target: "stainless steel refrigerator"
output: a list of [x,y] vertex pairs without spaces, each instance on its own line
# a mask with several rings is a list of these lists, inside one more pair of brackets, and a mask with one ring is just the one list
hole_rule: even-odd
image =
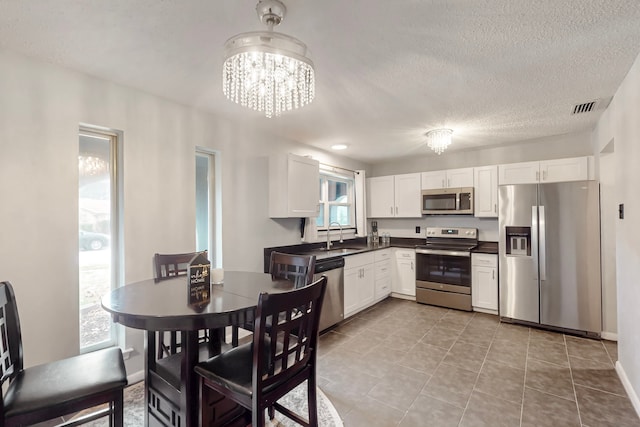
[[499,256],[500,316],[509,319],[571,330],[588,335],[600,336],[601,330],[601,284],[600,251],[599,186],[595,180],[563,183],[504,185],[499,187]]

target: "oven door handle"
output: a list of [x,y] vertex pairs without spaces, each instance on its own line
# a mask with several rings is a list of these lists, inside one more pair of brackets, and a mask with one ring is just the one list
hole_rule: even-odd
[[437,255],[453,256],[460,257],[470,257],[470,252],[466,251],[439,250],[433,249],[416,249],[416,254]]

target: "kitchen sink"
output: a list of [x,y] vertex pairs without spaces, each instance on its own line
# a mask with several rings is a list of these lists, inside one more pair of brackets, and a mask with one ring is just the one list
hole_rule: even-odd
[[329,257],[334,256],[351,254],[363,251],[367,248],[340,247],[338,248],[333,248],[329,249],[323,248],[318,248],[305,253],[318,256],[324,256]]

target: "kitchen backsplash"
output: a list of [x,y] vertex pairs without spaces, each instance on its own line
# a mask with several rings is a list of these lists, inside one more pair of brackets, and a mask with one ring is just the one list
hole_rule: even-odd
[[[424,216],[420,218],[411,219],[407,218],[397,219],[377,219],[378,225],[379,233],[388,232],[394,237],[398,237],[417,238],[422,237],[426,238],[426,227],[469,227],[478,229],[478,239],[482,241],[498,241],[499,237],[498,218],[477,218],[472,216],[460,215],[444,215],[442,216]],[[416,233],[416,227],[420,227],[420,233]],[[368,220],[369,225],[371,220]]]

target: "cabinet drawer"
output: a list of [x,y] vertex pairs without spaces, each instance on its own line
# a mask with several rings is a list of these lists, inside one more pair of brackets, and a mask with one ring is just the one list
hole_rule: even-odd
[[404,259],[415,260],[415,251],[413,250],[408,250],[400,249],[396,251],[396,259]]
[[385,277],[383,278],[375,280],[375,295],[376,299],[391,294],[391,281],[390,277]]
[[345,256],[345,269],[364,266],[365,265],[374,263],[374,256],[373,252],[368,252],[370,253],[365,253],[361,254]]
[[472,253],[472,265],[476,266],[497,267],[498,259],[497,255],[490,254]]
[[373,252],[374,254],[374,260],[376,263],[382,261],[387,260],[391,258],[391,249],[386,249],[382,250],[378,250]]
[[377,262],[375,264],[375,276],[376,280],[379,278],[389,276],[391,272],[391,262],[392,261],[388,260],[387,261]]

